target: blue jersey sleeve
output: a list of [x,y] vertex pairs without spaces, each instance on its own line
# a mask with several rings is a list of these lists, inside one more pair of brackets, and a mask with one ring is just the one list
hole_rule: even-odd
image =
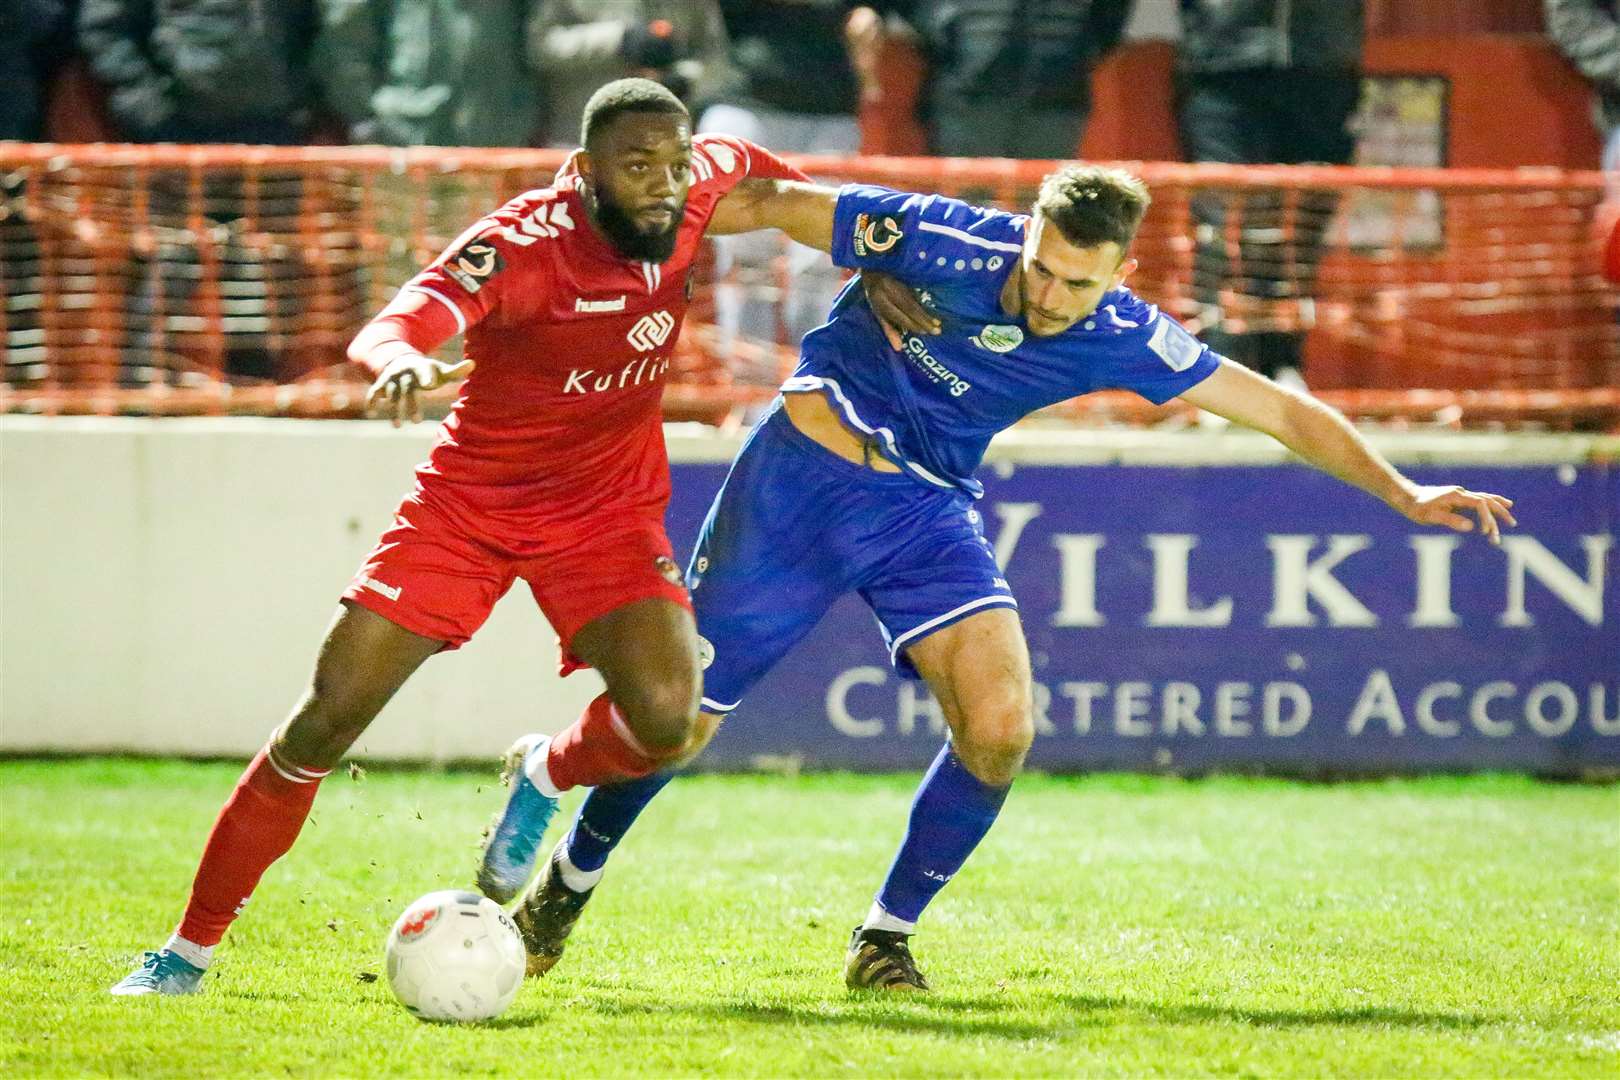
[[1105,303],[1098,316],[1111,319],[1118,334],[1111,344],[1110,359],[1101,388],[1132,390],[1158,406],[1190,389],[1210,376],[1219,366],[1221,358],[1167,314],[1127,293],[1116,303]]
[[835,265],[856,270],[867,269],[887,272],[912,285],[926,285],[959,279],[965,258],[1010,260],[1017,257],[1021,245],[1008,235],[1011,216],[1001,211],[982,209],[949,197],[901,192],[873,185],[847,184],[840,189],[835,208],[832,255]]

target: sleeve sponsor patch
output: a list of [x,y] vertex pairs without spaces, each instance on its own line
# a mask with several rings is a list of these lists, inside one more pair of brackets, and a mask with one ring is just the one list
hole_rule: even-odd
[[1171,319],[1161,314],[1147,345],[1174,371],[1179,372],[1187,370],[1197,361],[1202,352],[1202,346],[1195,337]]
[[903,233],[898,221],[893,216],[885,215],[875,218],[865,213],[859,213],[855,220],[853,234],[853,246],[857,256],[864,257],[883,254],[893,249],[902,237]]
[[477,293],[485,283],[504,268],[505,260],[493,245],[483,240],[472,240],[444,263],[444,271],[469,293]]

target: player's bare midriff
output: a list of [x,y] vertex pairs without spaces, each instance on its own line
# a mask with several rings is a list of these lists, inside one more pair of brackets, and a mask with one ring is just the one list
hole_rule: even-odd
[[898,473],[900,468],[879,454],[869,441],[848,427],[820,392],[793,392],[784,395],[784,410],[796,429],[825,449],[841,458],[879,472]]

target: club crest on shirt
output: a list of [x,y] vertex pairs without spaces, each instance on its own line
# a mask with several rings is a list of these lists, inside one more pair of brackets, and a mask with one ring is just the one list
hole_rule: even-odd
[[700,670],[707,670],[712,664],[715,658],[715,650],[713,644],[706,638],[700,635],[698,639]]
[[985,325],[980,333],[969,339],[974,345],[995,353],[1008,353],[1020,345],[1024,339],[1023,331],[1015,325],[1002,325]]
[[446,262],[444,268],[447,274],[470,293],[478,292],[483,284],[504,268],[504,260],[497,249],[490,244],[481,240],[474,240],[466,245]]
[[895,218],[887,215],[876,218],[861,212],[856,218],[854,226],[853,245],[857,256],[879,255],[888,252],[897,244],[903,234],[899,224]]

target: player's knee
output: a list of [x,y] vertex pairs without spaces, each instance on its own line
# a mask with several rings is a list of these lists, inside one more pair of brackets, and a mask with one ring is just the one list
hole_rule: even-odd
[[695,718],[688,737],[682,747],[663,763],[664,768],[678,768],[684,766],[697,757],[712,739],[723,719],[722,716],[700,711]]
[[1000,786],[1011,782],[1019,772],[1033,740],[1034,730],[1031,704],[1027,694],[1010,694],[1006,699],[977,708],[955,737],[957,753],[967,770],[984,783]]
[[628,727],[648,754],[662,762],[681,756],[698,732],[699,693],[695,678],[681,674],[647,675],[628,687],[614,688],[613,698]]

